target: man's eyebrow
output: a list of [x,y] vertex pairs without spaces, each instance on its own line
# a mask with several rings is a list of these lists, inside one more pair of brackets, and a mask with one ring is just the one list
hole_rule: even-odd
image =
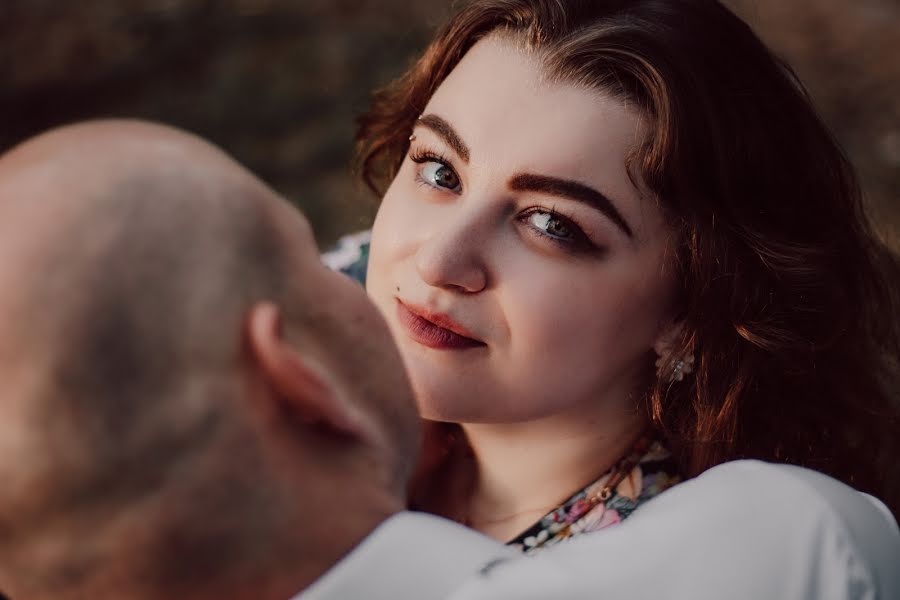
[[574,181],[534,174],[516,174],[509,182],[509,189],[516,191],[532,191],[575,200],[589,205],[603,213],[625,233],[629,238],[633,238],[633,233],[631,228],[610,199],[600,192],[586,185]]
[[429,114],[419,117],[416,124],[421,125],[431,130],[443,139],[456,153],[465,163],[469,163],[470,153],[469,149],[455,130],[446,120],[439,116],[434,114]]

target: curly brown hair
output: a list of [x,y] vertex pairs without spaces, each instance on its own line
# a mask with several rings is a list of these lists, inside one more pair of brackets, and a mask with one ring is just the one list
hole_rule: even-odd
[[796,464],[819,470],[885,499],[895,514],[900,514],[900,294],[900,260],[876,236],[866,216],[854,170],[814,110],[803,87],[789,67],[770,52],[744,22],[715,0],[475,0],[462,7],[403,76],[375,94],[371,109],[358,120],[358,163],[362,179],[381,195],[405,157],[413,124],[436,89],[474,43],[494,31],[514,36],[536,52],[549,78],[599,90],[638,106],[650,127],[647,140],[629,160],[629,168],[656,196],[676,233],[680,314],[685,326],[673,354],[695,353],[694,377],[674,385],[660,377],[646,394],[648,416],[673,449],[688,477],[731,459],[751,458]]

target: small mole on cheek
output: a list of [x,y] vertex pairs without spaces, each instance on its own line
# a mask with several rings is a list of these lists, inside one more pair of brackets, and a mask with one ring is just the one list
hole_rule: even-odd
[[396,288],[397,293],[398,292],[400,292],[400,288],[398,285]]

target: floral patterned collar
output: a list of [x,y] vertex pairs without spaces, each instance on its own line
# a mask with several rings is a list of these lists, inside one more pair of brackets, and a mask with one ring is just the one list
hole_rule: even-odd
[[575,494],[506,544],[517,548],[530,555],[565,540],[581,534],[597,531],[620,523],[642,504],[681,481],[675,462],[661,443],[645,437],[638,441],[627,456],[596,480]]

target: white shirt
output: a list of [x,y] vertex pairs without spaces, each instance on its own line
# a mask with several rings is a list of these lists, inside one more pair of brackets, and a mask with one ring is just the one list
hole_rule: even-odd
[[417,513],[401,513],[386,521],[345,558],[294,600],[396,600],[579,599],[764,600],[785,599],[808,600],[900,600],[900,530],[883,504],[822,474],[797,467],[752,461],[737,461],[717,466],[698,477],[678,485],[642,506],[621,525],[571,539],[533,556],[523,556],[484,536],[438,517]]

